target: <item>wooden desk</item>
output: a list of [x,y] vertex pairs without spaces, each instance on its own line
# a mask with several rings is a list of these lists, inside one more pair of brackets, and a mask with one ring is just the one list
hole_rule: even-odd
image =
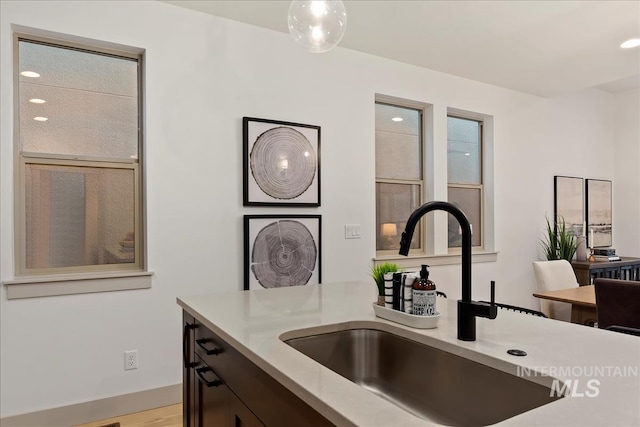
[[605,278],[640,281],[640,258],[622,257],[620,261],[607,262],[605,261],[596,262],[582,261],[574,261],[571,263],[575,273],[579,286],[592,285],[595,278]]
[[595,292],[594,286],[582,286],[578,287],[538,293],[533,294],[534,297],[556,301],[569,303],[572,305],[571,318],[571,323],[586,324],[596,322],[597,318]]

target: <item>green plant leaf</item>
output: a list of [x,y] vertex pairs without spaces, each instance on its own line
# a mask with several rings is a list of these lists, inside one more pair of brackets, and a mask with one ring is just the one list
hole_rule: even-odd
[[575,237],[572,230],[567,228],[564,218],[558,216],[558,219],[552,224],[548,218],[546,218],[546,225],[547,225],[545,238],[540,240],[541,245],[548,260],[553,260],[564,259],[571,262],[575,254],[577,246]]
[[395,263],[383,263],[378,265],[374,265],[371,269],[370,274],[373,278],[378,288],[378,295],[384,296],[385,293],[384,276],[387,273],[400,271],[398,267]]

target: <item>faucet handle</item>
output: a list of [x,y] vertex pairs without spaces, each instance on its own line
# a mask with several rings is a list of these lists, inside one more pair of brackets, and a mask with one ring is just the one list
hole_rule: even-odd
[[490,283],[490,301],[491,305],[495,305],[495,281],[492,280]]
[[495,301],[495,281],[492,280],[490,283],[490,303],[489,314],[488,318],[491,319],[495,319],[497,316],[497,307]]

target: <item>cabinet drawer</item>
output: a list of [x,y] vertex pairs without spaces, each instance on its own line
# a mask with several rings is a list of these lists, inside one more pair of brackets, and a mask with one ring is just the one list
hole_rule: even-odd
[[192,368],[194,372],[194,385],[195,401],[193,406],[195,410],[192,414],[194,427],[225,426],[230,426],[229,401],[230,391],[215,371],[205,363],[196,355],[194,356],[195,366]]
[[200,358],[201,357],[196,356],[194,362],[194,366],[193,368],[197,378],[204,386],[209,387],[215,387],[223,385],[224,383],[216,371]]
[[[299,397],[272,377],[232,346],[194,318],[192,327],[187,327],[191,316],[185,313],[185,327],[184,350],[187,355],[185,359],[191,361],[189,367],[185,367],[185,389],[194,391],[185,393],[185,426],[205,427],[234,425],[251,427],[306,426],[322,427],[334,425]],[[218,409],[224,407],[226,401],[226,407],[224,418],[219,413]],[[219,380],[224,384],[213,384]]]
[[[267,426],[311,426],[318,427],[332,424],[309,406],[298,397],[262,370],[241,353],[212,332],[201,326],[198,330],[202,338],[206,339],[207,346],[212,342],[216,343],[223,351],[215,355],[209,355],[206,361],[212,367],[218,366],[216,371],[232,392],[245,404],[261,423]],[[251,418],[245,412],[243,421],[249,425],[255,425],[247,420]],[[202,350],[199,345],[195,345],[196,350],[200,355]]]
[[205,363],[223,375],[226,367],[227,352],[226,343],[219,338],[212,332],[202,324],[198,323],[198,327],[196,328],[194,338],[194,351]]

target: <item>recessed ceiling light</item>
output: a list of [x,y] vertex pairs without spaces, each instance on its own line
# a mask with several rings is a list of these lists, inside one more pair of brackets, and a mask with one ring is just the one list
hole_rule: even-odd
[[34,117],[34,120],[38,121],[43,122],[47,121],[49,119],[46,117],[37,116],[39,117]]
[[466,156],[470,156],[470,154],[471,153],[467,152],[463,154]]
[[395,122],[399,122],[403,121],[403,118],[399,117],[393,117],[391,120]]
[[20,73],[22,76],[34,78],[40,77],[40,74],[36,72],[30,71],[24,71]]
[[634,39],[630,39],[624,42],[620,45],[620,47],[626,49],[640,46],[640,39],[636,38]]
[[29,102],[36,104],[44,104],[46,101],[42,99],[36,98],[32,98],[34,99],[30,99]]

